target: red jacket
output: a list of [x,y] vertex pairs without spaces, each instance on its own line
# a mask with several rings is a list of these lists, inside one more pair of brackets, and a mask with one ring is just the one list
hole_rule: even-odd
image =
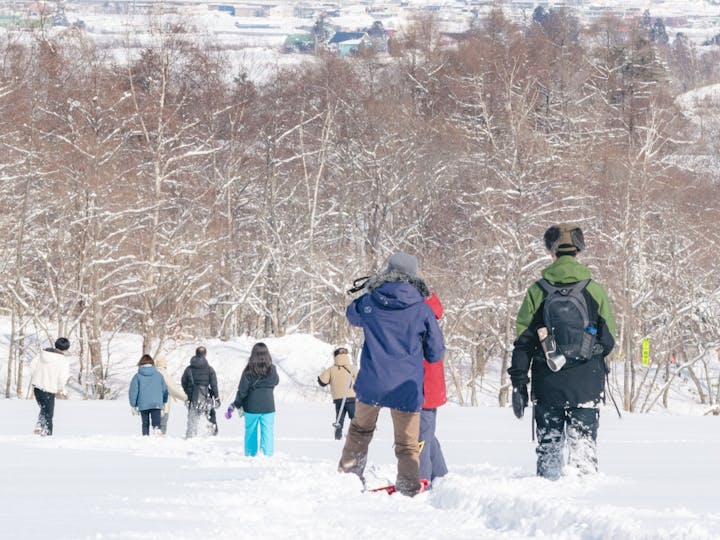
[[[444,372],[444,363],[442,360],[432,363],[424,359],[424,382],[423,386],[424,394],[424,401],[422,408],[429,409],[436,408],[447,402],[445,377]],[[438,321],[443,315],[443,307],[438,297],[432,292],[430,296],[425,302],[430,306]]]

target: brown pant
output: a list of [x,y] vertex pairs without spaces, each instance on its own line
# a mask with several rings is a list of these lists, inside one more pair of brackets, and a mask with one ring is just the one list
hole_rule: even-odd
[[[394,444],[395,452],[398,462],[398,469],[396,483],[397,490],[406,495],[415,495],[420,488],[419,475],[419,448],[418,444],[420,416],[420,412],[405,412],[390,408],[394,430]],[[369,444],[372,439],[381,407],[369,405],[357,400],[355,415],[351,422],[339,465],[339,471],[355,473],[362,479],[366,463]]]

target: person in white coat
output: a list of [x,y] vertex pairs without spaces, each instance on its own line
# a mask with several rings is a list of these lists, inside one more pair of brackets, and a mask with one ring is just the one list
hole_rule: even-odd
[[56,394],[64,392],[69,376],[69,360],[66,353],[70,346],[68,338],[60,337],[54,342],[54,347],[43,349],[30,363],[30,383],[33,388],[35,398],[40,408],[38,421],[35,429],[35,433],[45,437],[53,434],[53,420]]
[[[181,385],[174,380],[167,369],[167,359],[162,356],[156,356],[155,361],[155,366],[162,376],[168,388],[170,396],[186,404],[188,398]],[[170,399],[168,399],[164,406],[161,417],[161,431],[164,436],[166,434],[169,417],[170,407]]]

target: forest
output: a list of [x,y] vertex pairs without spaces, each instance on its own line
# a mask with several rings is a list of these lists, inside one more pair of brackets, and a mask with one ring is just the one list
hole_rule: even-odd
[[[419,17],[393,38],[390,54],[367,50],[349,59],[323,53],[276,72],[262,82],[251,80],[226,49],[195,38],[179,24],[156,24],[151,41],[139,55],[93,42],[81,30],[0,32],[0,248],[0,313],[11,321],[4,396],[20,395],[24,359],[51,336],[67,335],[77,344],[81,365],[78,378],[88,383],[89,399],[107,398],[107,344],[118,331],[139,334],[151,355],[175,340],[310,333],[331,343],[360,341],[343,317],[353,279],[381,270],[389,254],[401,250],[418,255],[422,276],[445,304],[446,374],[452,400],[474,406],[480,386],[494,388],[501,406],[507,403],[509,381],[506,374],[515,333],[515,316],[526,290],[550,261],[541,241],[545,228],[561,221],[581,225],[588,248],[578,257],[608,291],[619,331],[609,377],[623,409],[640,412],[667,405],[669,391],[681,375],[691,381],[699,403],[715,406],[720,400],[717,359],[720,280],[717,271],[719,200],[720,92],[700,92],[720,83],[720,50],[715,46],[697,46],[681,34],[668,38],[650,18],[621,19],[611,15],[585,26],[568,10],[552,10],[522,27],[495,11],[475,24],[463,39],[449,44],[434,17]],[[651,342],[650,362],[642,362],[642,339]]]

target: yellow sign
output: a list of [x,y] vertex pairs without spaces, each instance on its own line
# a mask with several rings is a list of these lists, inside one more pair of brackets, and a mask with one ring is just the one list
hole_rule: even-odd
[[642,339],[642,363],[645,367],[649,365],[650,357],[650,341],[647,337]]

